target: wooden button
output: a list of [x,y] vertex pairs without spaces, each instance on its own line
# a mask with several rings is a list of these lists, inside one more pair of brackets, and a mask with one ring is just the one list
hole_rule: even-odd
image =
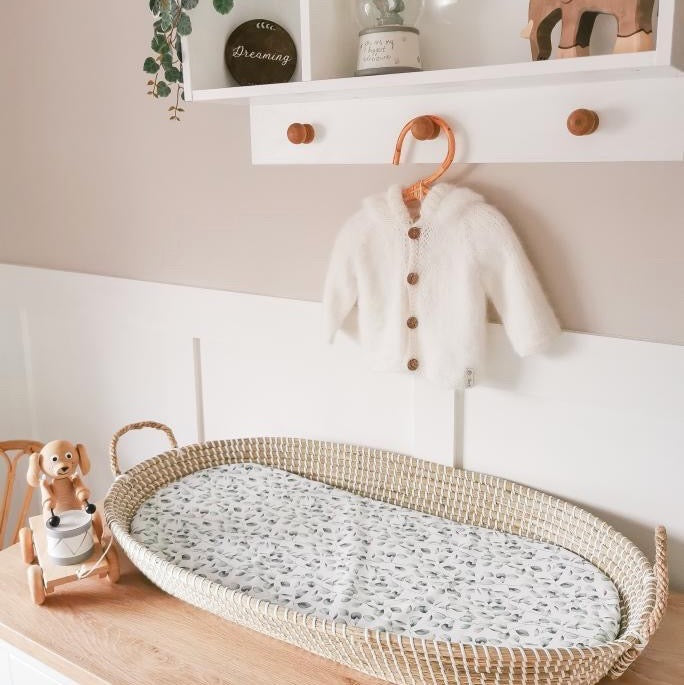
[[415,317],[411,317],[407,320],[407,324],[408,328],[412,329],[416,329],[418,326],[418,319]]
[[419,276],[417,273],[413,272],[407,276],[407,282],[411,285],[415,285],[417,284],[419,280]]
[[413,227],[409,229],[408,234],[409,238],[413,240],[417,240],[420,238],[421,234],[421,228],[417,227]]
[[418,360],[414,358],[409,360],[407,366],[410,371],[416,371],[419,367],[419,362]]

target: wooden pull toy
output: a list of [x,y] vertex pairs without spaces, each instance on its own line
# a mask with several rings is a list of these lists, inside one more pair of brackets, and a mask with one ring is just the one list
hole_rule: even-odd
[[584,136],[593,134],[598,129],[600,121],[599,116],[595,111],[587,109],[577,109],[571,113],[567,121],[567,126],[570,133],[576,136]]
[[85,446],[57,439],[47,444],[38,452],[32,453],[26,479],[31,488],[40,488],[43,514],[29,519],[29,527],[20,531],[20,543],[24,562],[29,565],[28,572],[29,587],[33,601],[40,605],[56,586],[92,575],[107,576],[111,582],[117,582],[119,575],[118,555],[110,541],[106,546],[103,540],[103,524],[101,515],[90,501],[90,491],[81,478],[90,472],[90,460]]
[[313,142],[315,138],[315,129],[311,124],[293,123],[287,128],[287,137],[290,142],[297,145],[304,144],[309,144]]

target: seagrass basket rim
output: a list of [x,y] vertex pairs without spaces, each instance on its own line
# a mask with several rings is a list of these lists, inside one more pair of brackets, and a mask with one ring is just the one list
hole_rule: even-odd
[[[117,541],[138,568],[145,574],[152,571],[163,576],[173,595],[175,586],[198,589],[224,601],[236,603],[242,608],[266,617],[275,617],[294,626],[304,626],[319,632],[340,636],[350,641],[369,640],[390,646],[392,642],[400,649],[422,650],[425,655],[447,656],[453,660],[455,656],[484,663],[495,661],[524,664],[534,661],[550,665],[559,662],[608,659],[615,664],[630,650],[640,653],[650,636],[644,634],[656,606],[656,578],[653,568],[646,557],[636,545],[609,524],[582,508],[542,491],[499,477],[435,463],[388,450],[376,449],[345,443],[290,437],[273,437],[263,436],[198,442],[167,450],[138,463],[123,474],[117,476],[105,499],[104,510],[106,521]],[[628,548],[635,562],[641,567],[643,591],[646,595],[643,609],[638,617],[633,615],[614,640],[594,647],[531,648],[450,642],[402,635],[381,630],[355,627],[342,622],[319,618],[264,600],[256,599],[244,591],[230,589],[218,583],[174,565],[130,536],[130,524],[140,505],[158,489],[191,473],[213,467],[205,466],[185,473],[172,469],[196,452],[219,451],[225,453],[259,445],[275,449],[302,445],[313,451],[331,449],[344,453],[363,453],[368,458],[405,462],[421,470],[430,470],[437,474],[451,474],[456,478],[488,486],[523,497],[532,495],[549,505],[561,505],[563,514],[576,514],[594,523],[601,532]],[[137,498],[145,475],[152,471],[161,472],[166,480],[158,483],[124,516],[121,509]],[[247,455],[245,459],[227,463],[257,463]],[[565,548],[582,556],[576,549]],[[614,583],[614,578],[604,570]]]

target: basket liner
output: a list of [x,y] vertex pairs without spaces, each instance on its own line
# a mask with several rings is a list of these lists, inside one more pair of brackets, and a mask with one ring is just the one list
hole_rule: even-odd
[[[619,676],[637,658],[660,623],[667,601],[666,535],[662,528],[656,534],[656,566],[652,566],[636,546],[600,519],[562,500],[499,478],[456,469],[390,452],[341,444],[289,438],[254,438],[210,442],[174,449],[140,463],[122,476],[119,471],[115,447],[120,436],[130,430],[152,426],[164,430],[176,446],[171,430],[158,423],[144,422],[124,427],[114,437],[111,450],[113,470],[118,476],[105,501],[105,516],[115,538],[135,565],[153,582],[170,594],[225,618],[393,683],[416,685],[463,683],[520,685],[527,683],[594,685],[606,675]],[[468,644],[404,636],[390,632],[357,627],[302,613],[224,586],[174,565],[130,536],[131,522],[142,504],[160,488],[197,471],[233,463],[256,463],[280,469],[365,497],[466,524],[509,533],[562,547],[584,558],[610,578],[620,594],[621,622],[618,636],[610,642],[596,647],[531,648]]]
[[233,464],[195,472],[160,489],[141,505],[131,524],[132,537],[171,563],[232,589],[318,618],[415,637],[467,643],[529,647],[597,646],[615,639],[620,626],[619,596],[613,583],[591,563],[558,546],[488,529],[459,523],[366,498],[277,469],[255,464]]

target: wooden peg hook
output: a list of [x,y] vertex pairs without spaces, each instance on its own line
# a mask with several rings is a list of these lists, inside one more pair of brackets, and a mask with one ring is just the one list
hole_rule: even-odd
[[304,144],[309,144],[313,142],[315,138],[315,132],[314,128],[311,124],[293,123],[287,128],[287,137],[290,142],[297,145]]
[[429,116],[422,116],[416,119],[415,119],[411,128],[411,132],[416,139],[420,141],[433,140],[439,136],[441,130],[439,125]]
[[577,109],[570,114],[567,122],[567,126],[570,133],[576,136],[580,136],[591,135],[598,129],[600,121],[599,116],[595,111],[587,109]]

